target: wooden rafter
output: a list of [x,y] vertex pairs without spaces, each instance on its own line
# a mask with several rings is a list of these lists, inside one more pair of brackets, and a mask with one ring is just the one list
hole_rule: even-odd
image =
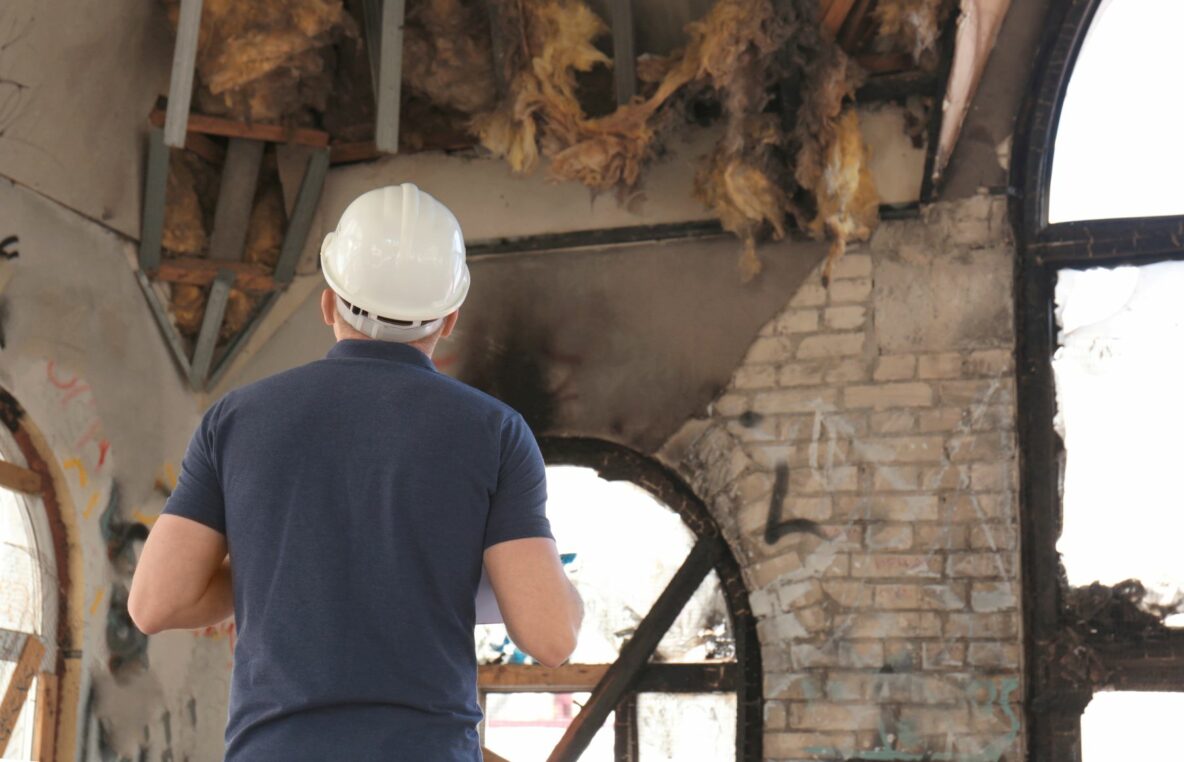
[[[485,693],[514,692],[590,692],[601,681],[611,664],[569,664],[554,668],[537,665],[482,665],[478,672],[478,690]],[[644,666],[637,678],[632,690],[639,692],[683,693],[690,692],[733,691],[737,686],[737,669],[734,661],[684,663],[652,663]]]
[[[188,121],[188,132],[280,143],[291,143],[316,147],[326,147],[329,143],[328,132],[307,128],[288,127],[283,125],[239,122],[200,114],[190,114]],[[163,127],[165,120],[165,112],[158,107],[150,113],[149,120],[153,126]]]
[[0,461],[0,488],[5,488],[14,491],[29,494],[39,494],[43,486],[41,476],[34,471],[6,461]]

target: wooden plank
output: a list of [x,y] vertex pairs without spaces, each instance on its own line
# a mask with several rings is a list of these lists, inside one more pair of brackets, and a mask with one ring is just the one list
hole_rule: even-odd
[[832,36],[836,35],[846,19],[852,8],[856,0],[833,0],[828,7],[822,18],[822,25]]
[[[550,668],[539,665],[482,665],[478,672],[478,688],[483,693],[514,692],[578,692],[591,691],[600,681],[611,665],[605,664],[568,664],[557,668]],[[642,669],[632,689],[636,692],[689,693],[732,691],[737,688],[737,663],[720,662],[666,663],[649,663]]]
[[214,282],[219,271],[225,269],[232,270],[236,276],[235,287],[246,291],[257,292],[268,292],[274,290],[277,286],[273,277],[263,265],[239,262],[225,262],[193,257],[164,258],[158,268],[150,273],[152,277],[165,282],[204,286],[209,286]]
[[540,665],[528,665],[506,664],[507,665],[480,665],[478,672],[478,689],[487,692],[581,692],[591,690],[603,677],[611,665],[605,664],[566,664],[559,667],[551,668]]
[[164,120],[164,145],[180,148],[184,145],[188,124],[202,10],[202,0],[181,0],[171,76],[167,114]]
[[722,540],[714,535],[699,538],[684,562],[629,640],[623,645],[618,659],[606,672],[582,710],[570,724],[549,757],[547,762],[573,762],[579,758],[612,711],[631,688],[660,641],[714,565],[722,546]]
[[204,390],[228,300],[230,289],[235,280],[235,272],[225,267],[217,275],[210,291],[189,374],[190,384],[195,389]]
[[318,204],[330,161],[330,151],[325,148],[314,153],[309,157],[294,207],[288,221],[287,228],[273,277],[277,283],[286,284],[291,281],[295,273],[297,261],[305,246],[312,220]]
[[[323,147],[329,145],[329,136],[327,132],[308,128],[300,128],[274,124],[253,123],[249,124],[200,114],[190,114],[188,128],[190,132],[234,138],[241,138],[278,143],[292,143],[317,147]],[[165,122],[165,113],[155,108],[149,115],[149,122],[155,126],[163,126]]]
[[164,132],[159,128],[153,128],[149,134],[149,147],[142,208],[141,234],[138,258],[140,270],[152,270],[160,261],[169,161],[169,150],[164,141]]
[[330,146],[330,164],[339,164],[373,160],[381,155],[373,141],[361,141],[363,142],[335,143]]
[[611,26],[613,42],[614,91],[618,105],[628,104],[636,93],[636,60],[632,0],[609,0]]
[[11,736],[26,700],[29,689],[38,672],[45,649],[39,638],[32,635],[26,635],[12,675],[0,705],[0,755],[4,754]]
[[639,734],[638,699],[636,693],[627,695],[617,706],[614,713],[614,754],[615,762],[639,762]]
[[379,57],[378,78],[375,83],[376,97],[376,115],[375,144],[381,152],[393,154],[398,152],[403,47],[403,29],[405,6],[404,0],[383,0],[381,18],[381,41],[378,52]]
[[247,233],[248,224],[254,200],[265,143],[256,140],[233,138],[230,143],[226,161],[222,169],[218,196],[209,248],[210,259],[224,261],[241,261]]
[[41,476],[37,473],[29,469],[7,461],[0,461],[0,488],[5,488],[15,492],[19,492],[27,494],[40,494],[43,486]]
[[57,675],[43,672],[38,677],[37,709],[34,722],[33,759],[48,762],[54,759],[56,743],[59,706],[58,691],[59,681]]

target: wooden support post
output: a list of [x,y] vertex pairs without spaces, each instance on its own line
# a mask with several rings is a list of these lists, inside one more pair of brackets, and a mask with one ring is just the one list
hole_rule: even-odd
[[229,269],[222,269],[211,287],[190,370],[189,378],[191,386],[195,389],[204,389],[226,308],[230,289],[235,279],[235,273]]
[[682,565],[629,640],[622,646],[619,658],[606,672],[579,715],[573,720],[549,757],[547,762],[573,762],[579,758],[611,712],[631,688],[662,638],[713,567],[722,550],[722,541],[718,536],[708,535],[699,539]]
[[613,45],[614,89],[618,105],[627,104],[636,94],[635,41],[631,0],[609,0]]
[[139,266],[142,271],[154,270],[159,264],[161,256],[161,247],[165,209],[167,180],[169,168],[169,148],[165,145],[163,130],[155,128],[149,131],[149,147],[143,196],[141,234],[139,250]]
[[265,143],[260,141],[232,138],[230,142],[226,160],[222,170],[209,251],[210,260],[241,261]]
[[169,97],[164,132],[164,145],[172,147],[182,148],[185,143],[191,100],[202,11],[202,0],[181,0],[170,85]]
[[376,115],[375,144],[380,152],[395,154],[398,150],[403,46],[403,28],[405,8],[405,0],[364,0],[364,20],[375,95]]
[[0,487],[25,494],[40,494],[43,486],[41,476],[34,471],[6,461],[0,461]]
[[313,217],[318,203],[329,165],[330,153],[328,149],[314,151],[309,157],[304,174],[288,223],[280,254],[273,276],[277,284],[285,285],[293,279],[299,257],[305,246]]
[[30,688],[39,670],[41,661],[46,648],[36,636],[25,634],[13,673],[0,703],[0,755],[4,754],[11,736],[26,700]]

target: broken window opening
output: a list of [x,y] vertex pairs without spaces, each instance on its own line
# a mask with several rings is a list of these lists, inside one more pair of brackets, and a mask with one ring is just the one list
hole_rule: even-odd
[[1184,4],[1154,0],[1103,0],[1097,7],[1075,62],[1064,97],[1055,139],[1048,210],[1049,223],[1184,214],[1184,194],[1177,179],[1184,174],[1184,154],[1179,145],[1179,126],[1184,120],[1184,100],[1166,95],[1165,87],[1184,66],[1184,49],[1178,43],[1178,31],[1184,27]]
[[1081,719],[1082,762],[1112,762],[1116,760],[1147,760],[1171,758],[1172,753],[1166,750],[1179,747],[1179,730],[1175,720],[1184,715],[1184,693],[1116,691],[1096,692]]
[[682,747],[683,721],[696,717],[694,733],[710,735],[714,742],[696,744],[695,760],[761,760],[761,674],[755,629],[739,569],[706,509],[677,477],[662,467],[622,447],[594,440],[555,438],[540,441],[550,466],[548,470],[548,513],[567,571],[585,599],[586,616],[578,647],[570,662],[553,670],[534,664],[505,637],[504,628],[484,627],[478,631],[479,691],[486,716],[481,739],[490,753],[511,759],[612,760],[619,762],[672,758],[663,750]]
[[1058,409],[1054,423],[1065,447],[1062,505],[1063,527],[1057,544],[1070,587],[1082,587],[1097,583],[1112,588],[1126,583],[1125,598],[1137,584],[1138,606],[1170,626],[1184,626],[1184,566],[1179,545],[1184,533],[1184,490],[1179,485],[1180,437],[1184,429],[1184,407],[1179,396],[1184,384],[1184,292],[1184,262],[1164,262],[1146,265],[1059,271],[1054,297],[1059,333],[1053,364]]

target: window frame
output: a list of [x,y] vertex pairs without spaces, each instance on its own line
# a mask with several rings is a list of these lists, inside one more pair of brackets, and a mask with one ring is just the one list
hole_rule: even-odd
[[1011,214],[1018,250],[1016,273],[1017,387],[1019,411],[1021,559],[1026,591],[1023,606],[1027,686],[1028,758],[1045,762],[1078,762],[1081,758],[1081,716],[1096,690],[1184,692],[1184,629],[1154,628],[1135,632],[1087,626],[1071,617],[1065,598],[1068,591],[1056,547],[1062,516],[1060,489],[1066,451],[1052,424],[1057,405],[1051,359],[1058,345],[1053,298],[1059,269],[1143,265],[1169,260],[1184,261],[1184,215],[1048,223],[1049,189],[1057,129],[1064,97],[1078,54],[1102,0],[1052,0],[1028,95],[1017,119],[1017,141],[1011,169]]
[[[689,567],[708,563],[718,576],[736,646],[733,660],[698,664],[656,664],[647,660],[647,665],[633,671],[623,663],[628,642],[622,649],[622,657],[611,665],[566,665],[553,670],[541,666],[491,665],[479,668],[480,696],[494,692],[566,692],[592,691],[583,711],[591,711],[608,684],[626,678],[628,687],[615,706],[598,709],[617,712],[615,724],[615,757],[618,762],[636,762],[638,743],[637,695],[643,692],[672,693],[734,693],[736,697],[736,761],[743,762],[762,761],[763,723],[763,681],[759,640],[741,569],[706,506],[677,474],[655,461],[621,445],[591,438],[569,437],[540,437],[539,444],[547,464],[588,467],[608,481],[631,481],[678,514],[697,540],[688,558],[646,618],[654,612]],[[567,735],[550,757],[558,762],[577,759],[583,748],[566,750]],[[691,595],[700,583],[689,578]],[[671,613],[676,617],[684,603]]]
[[[64,690],[63,679],[68,674],[67,659],[79,660],[81,655],[73,644],[78,642],[69,617],[70,596],[72,591],[70,569],[71,550],[66,525],[62,518],[54,469],[41,445],[42,439],[28,420],[25,410],[8,391],[0,386],[0,422],[8,432],[25,462],[23,468],[40,476],[40,488],[34,493],[18,494],[18,500],[24,502],[26,510],[42,512],[42,527],[48,529],[49,538],[38,537],[52,545],[56,580],[56,608],[54,620],[43,616],[42,631],[36,635],[46,647],[41,664],[50,663],[51,669],[37,671],[36,712],[34,718],[33,760],[45,762],[73,753],[73,749],[59,748],[59,733],[68,703],[77,699],[77,689]],[[7,690],[7,686],[0,686],[0,696]]]

